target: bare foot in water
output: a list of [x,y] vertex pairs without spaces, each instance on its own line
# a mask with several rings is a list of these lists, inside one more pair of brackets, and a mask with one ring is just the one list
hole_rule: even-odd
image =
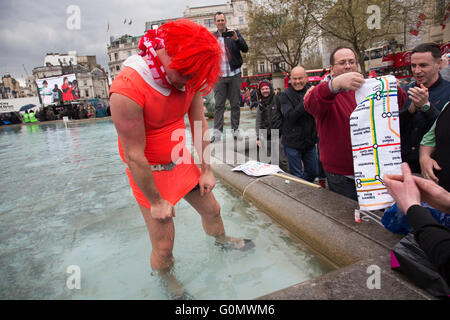
[[216,237],[216,242],[215,244],[220,247],[224,250],[237,250],[246,251],[255,247],[255,245],[253,241],[249,239],[236,238],[223,235],[224,236],[220,236]]
[[165,270],[166,271],[159,271],[158,273],[163,281],[170,295],[173,300],[192,300],[194,299],[185,289],[182,283],[169,271]]

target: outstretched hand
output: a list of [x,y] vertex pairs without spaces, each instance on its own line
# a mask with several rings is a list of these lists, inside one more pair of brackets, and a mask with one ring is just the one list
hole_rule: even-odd
[[357,72],[349,72],[340,75],[332,79],[331,85],[334,91],[344,90],[351,90],[355,91],[359,89],[364,84],[365,80],[362,74],[361,74]]

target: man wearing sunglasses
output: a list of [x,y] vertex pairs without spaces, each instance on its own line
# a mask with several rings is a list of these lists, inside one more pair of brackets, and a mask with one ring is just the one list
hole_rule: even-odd
[[[324,168],[330,190],[357,201],[357,196],[354,178],[353,159],[350,132],[350,116],[356,107],[355,93],[365,82],[363,75],[358,72],[357,58],[354,50],[348,47],[337,47],[330,56],[330,64],[331,80],[322,82],[309,92],[305,98],[305,109],[315,118],[319,139],[320,159]],[[406,93],[398,86],[398,104],[400,109],[406,103]]]

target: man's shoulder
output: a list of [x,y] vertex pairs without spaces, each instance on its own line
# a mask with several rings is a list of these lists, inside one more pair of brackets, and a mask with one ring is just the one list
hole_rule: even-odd
[[[443,78],[441,78],[442,80],[441,86],[445,88],[450,88],[450,81],[447,80]],[[450,92],[449,93],[450,95]]]

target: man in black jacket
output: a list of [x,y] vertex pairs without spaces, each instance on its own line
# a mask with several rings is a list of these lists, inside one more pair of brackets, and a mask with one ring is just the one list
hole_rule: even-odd
[[283,119],[282,136],[282,144],[289,163],[290,173],[301,178],[311,182],[315,179],[318,173],[318,161],[316,148],[316,144],[318,140],[315,122],[314,118],[305,110],[303,102],[304,97],[309,87],[307,81],[305,69],[301,66],[297,66],[292,69],[290,76],[291,86],[279,95]]
[[446,213],[450,213],[450,193],[430,180],[425,179],[412,175],[408,164],[402,163],[402,169],[403,175],[384,175],[383,180],[388,189],[388,191],[396,201],[399,208],[406,213],[406,217],[413,229],[416,241],[450,286],[450,230],[436,221],[428,210],[420,205],[422,200],[439,210]]
[[214,135],[211,140],[211,142],[220,140],[223,131],[225,104],[227,98],[230,102],[231,108],[231,126],[233,131],[233,135],[235,139],[243,140],[239,132],[240,110],[241,69],[243,61],[241,52],[248,52],[248,46],[238,30],[229,30],[226,26],[226,16],[221,12],[216,12],[214,20],[217,30],[214,34],[217,38],[223,49],[222,64],[222,74],[220,78],[217,82],[214,89],[215,99],[214,126]]

